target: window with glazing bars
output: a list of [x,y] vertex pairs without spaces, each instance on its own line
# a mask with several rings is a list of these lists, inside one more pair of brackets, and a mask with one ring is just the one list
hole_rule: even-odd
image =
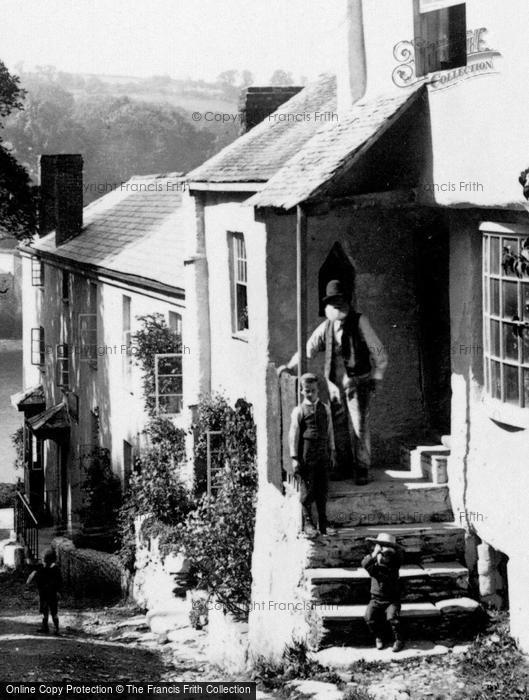
[[173,416],[181,413],[183,405],[183,388],[182,353],[164,353],[155,355],[155,403],[156,413],[160,415]]
[[123,380],[127,387],[130,383],[132,372],[132,350],[131,346],[132,342],[131,331],[131,298],[126,295],[122,295],[122,345],[121,349],[122,355],[122,366]]
[[36,258],[31,258],[31,274],[32,286],[38,286],[42,287],[44,284],[44,265],[40,260]]
[[[484,321],[484,369],[486,390],[490,397],[505,403],[520,407],[529,407],[529,275],[525,270],[529,271],[529,248],[523,247],[527,240],[527,234],[521,235],[505,230],[496,233],[483,232],[483,299]],[[527,254],[528,266],[523,265]]]
[[44,329],[41,327],[31,328],[31,364],[42,366],[45,364],[45,352]]
[[248,284],[247,271],[247,259],[245,241],[242,233],[231,233],[232,282],[233,331],[237,333],[246,331],[249,328],[248,317],[247,282]]
[[69,389],[70,360],[69,353],[69,345],[64,343],[57,345],[56,351],[57,353],[56,362],[56,372],[57,376],[56,380],[57,386],[65,390]]

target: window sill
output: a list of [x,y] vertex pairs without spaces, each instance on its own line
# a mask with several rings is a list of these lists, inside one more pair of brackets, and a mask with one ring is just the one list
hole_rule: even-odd
[[248,331],[239,331],[241,332],[236,332],[232,333],[232,338],[235,340],[241,341],[247,343],[249,342],[249,335]]
[[523,429],[529,428],[529,408],[523,408],[502,402],[487,395],[482,398],[482,404],[487,416],[494,421],[514,428]]

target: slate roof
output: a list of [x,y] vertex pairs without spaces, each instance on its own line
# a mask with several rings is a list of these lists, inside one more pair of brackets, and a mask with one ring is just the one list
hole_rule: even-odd
[[323,194],[354,162],[363,153],[378,139],[417,98],[423,88],[419,85],[410,90],[403,89],[396,94],[381,96],[359,101],[338,121],[329,122],[323,125],[311,139],[271,178],[263,189],[248,200],[247,204],[259,207],[271,206],[289,209],[317,194]]
[[317,80],[308,86],[281,106],[276,112],[187,175],[188,182],[266,182],[316,133],[321,124],[321,120],[316,121],[315,114],[336,111],[336,78],[330,75],[323,75]]
[[183,290],[185,224],[182,204],[185,185],[180,173],[134,177],[121,187],[103,196],[83,209],[83,228],[80,234],[57,247],[55,243],[55,231],[38,240],[31,246],[36,250],[73,262],[157,282]]

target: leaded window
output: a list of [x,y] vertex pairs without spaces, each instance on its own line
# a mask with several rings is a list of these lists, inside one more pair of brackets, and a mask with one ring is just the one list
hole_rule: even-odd
[[492,224],[483,224],[483,299],[484,321],[484,369],[486,390],[491,399],[520,408],[529,407],[529,230],[521,227]]

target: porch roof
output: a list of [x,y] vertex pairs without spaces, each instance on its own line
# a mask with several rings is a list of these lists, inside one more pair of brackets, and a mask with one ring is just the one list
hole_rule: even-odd
[[261,191],[250,198],[246,203],[256,207],[273,207],[289,209],[312,197],[325,194],[332,186],[378,139],[418,98],[424,88],[420,84],[410,89],[405,89],[395,94],[380,96],[359,101],[337,122],[330,122],[325,125],[272,177]]
[[28,419],[28,424],[33,432],[36,436],[44,439],[48,438],[52,438],[59,433],[70,429],[70,422],[66,406],[62,403],[53,406],[33,417]]
[[184,241],[185,225],[183,207],[183,195],[185,183],[180,173],[162,174],[163,175],[136,176],[84,208],[82,232],[57,247],[55,243],[55,231],[38,240],[29,248],[62,260],[94,267],[99,271],[127,275],[132,278],[149,280],[182,290],[184,286]]
[[16,393],[10,396],[11,405],[19,411],[23,411],[28,408],[34,408],[38,406],[44,406],[45,402],[44,393],[42,385],[37,385]]

